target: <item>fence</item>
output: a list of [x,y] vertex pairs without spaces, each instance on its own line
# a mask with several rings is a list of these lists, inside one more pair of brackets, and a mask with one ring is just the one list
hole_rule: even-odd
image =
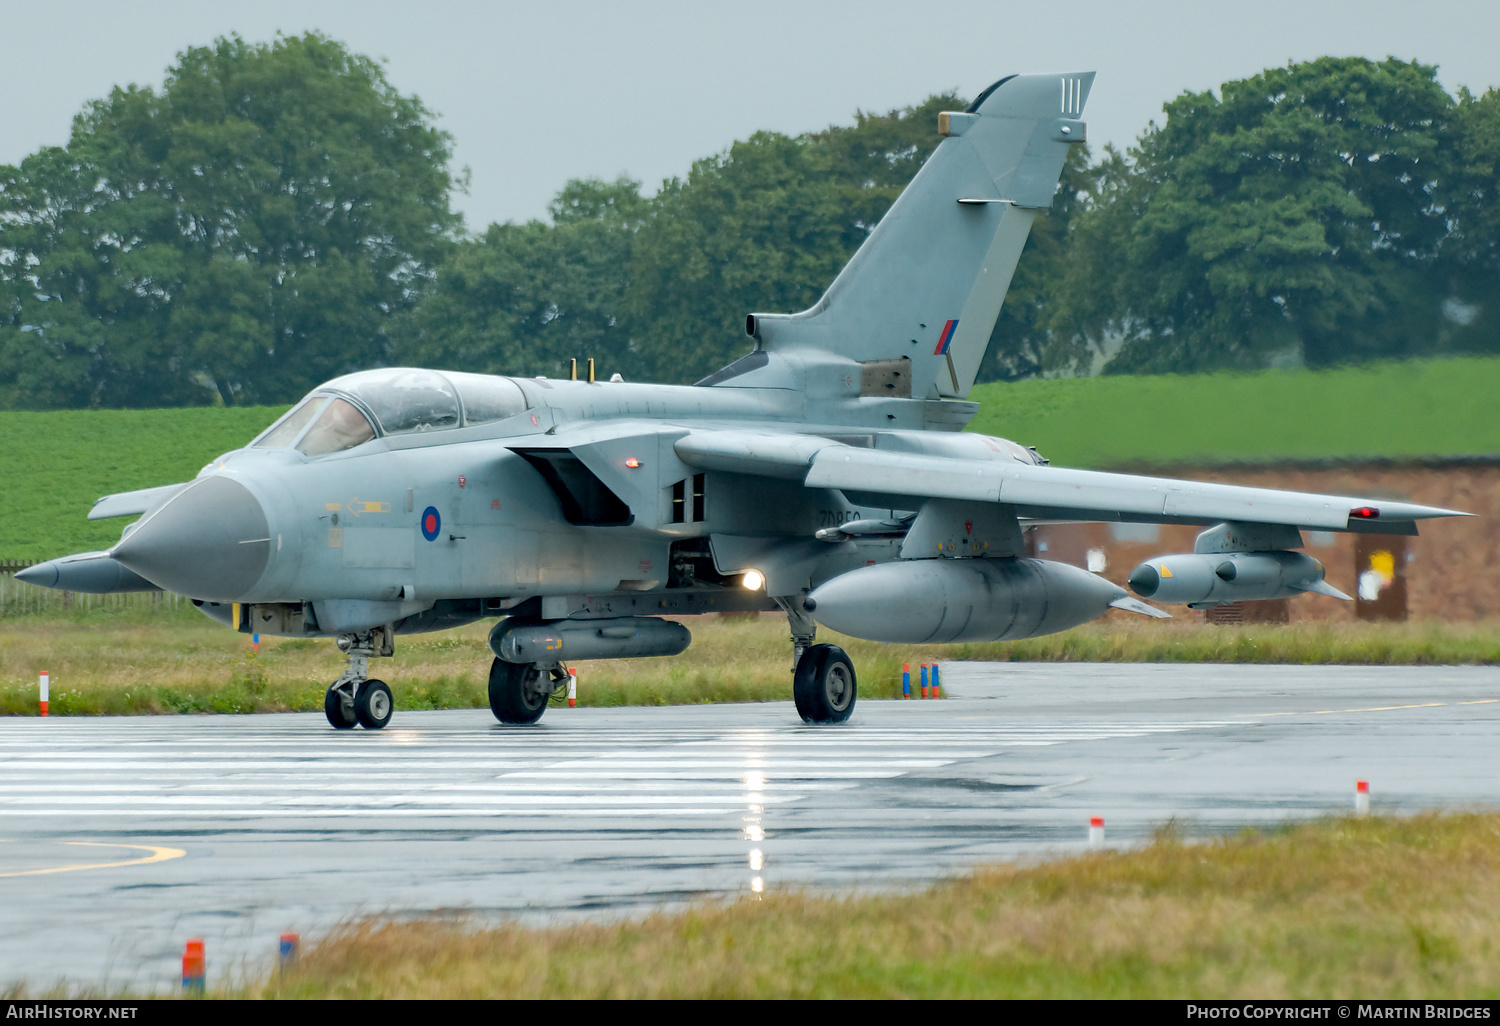
[[0,560],[0,620],[26,616],[56,616],[92,611],[150,610],[173,616],[187,600],[176,594],[157,591],[110,594],[93,594],[61,591],[17,581],[14,574],[36,564],[35,560]]

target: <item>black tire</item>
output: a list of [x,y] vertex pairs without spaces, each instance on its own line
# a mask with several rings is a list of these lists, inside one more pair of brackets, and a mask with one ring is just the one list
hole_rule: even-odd
[[527,724],[536,722],[547,708],[549,693],[544,690],[538,691],[532,685],[543,671],[535,664],[515,664],[496,658],[492,663],[489,679],[488,690],[491,711],[500,722],[511,724]]
[[848,720],[855,706],[857,691],[855,671],[847,654],[838,646],[819,644],[806,649],[798,663],[794,675],[794,699],[796,707],[804,722],[816,724],[842,723]]
[[382,681],[372,679],[364,682],[359,686],[357,696],[353,704],[354,713],[360,725],[369,730],[382,729],[390,720],[394,710],[393,698],[389,687]]
[[348,689],[330,687],[325,695],[324,710],[328,721],[335,729],[344,730],[352,729],[358,722],[353,701],[350,697]]

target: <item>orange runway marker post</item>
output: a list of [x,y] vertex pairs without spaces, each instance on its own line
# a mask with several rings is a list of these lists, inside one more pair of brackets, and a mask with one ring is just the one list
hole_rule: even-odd
[[1368,815],[1370,810],[1369,799],[1369,783],[1365,780],[1358,780],[1356,784],[1355,798],[1354,802],[1356,815],[1363,816]]
[[567,704],[569,708],[576,708],[577,671],[576,667],[568,666]]
[[193,938],[186,942],[182,963],[182,984],[185,993],[201,995],[205,989],[206,964],[204,942],[202,938]]
[[1095,816],[1090,818],[1089,833],[1089,848],[1097,848],[1102,846],[1104,841],[1104,818],[1100,816]]
[[39,682],[40,689],[39,700],[39,706],[40,716],[45,717],[49,716],[49,675],[48,671],[41,671]]

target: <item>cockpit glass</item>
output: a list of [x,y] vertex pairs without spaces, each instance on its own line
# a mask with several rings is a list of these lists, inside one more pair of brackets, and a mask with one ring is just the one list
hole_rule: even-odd
[[487,375],[449,372],[446,376],[454,384],[462,401],[465,424],[484,423],[506,419],[526,410],[526,400],[519,387],[509,379]]
[[329,401],[327,396],[313,396],[308,398],[284,417],[252,444],[256,447],[275,448],[283,448],[291,445],[304,429]]
[[348,392],[363,402],[375,416],[384,434],[403,434],[456,427],[460,420],[458,399],[451,385],[439,374],[426,370],[396,368],[352,375],[330,382],[328,387]]
[[333,398],[296,448],[307,456],[314,456],[346,450],[374,438],[375,432],[368,420],[359,410],[346,400],[339,398]]

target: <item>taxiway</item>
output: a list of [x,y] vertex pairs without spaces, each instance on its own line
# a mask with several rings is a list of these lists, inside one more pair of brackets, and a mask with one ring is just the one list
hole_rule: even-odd
[[1376,812],[1494,803],[1500,795],[1500,668],[1448,668],[954,663],[945,666],[946,700],[860,703],[852,722],[836,729],[803,727],[789,703],[620,709],[554,708],[534,727],[502,727],[484,710],[399,713],[385,732],[333,732],[320,714],[12,720],[0,723],[0,984],[72,982],[156,991],[176,985],[185,938],[206,938],[210,982],[256,976],[270,965],[281,930],[312,934],[361,914],[450,912],[480,919],[610,915],[779,887],[882,888],[914,886],[989,861],[1081,849],[1091,814],[1105,816],[1108,844],[1134,844],[1172,817],[1203,833],[1349,810],[1356,779],[1370,779]]

